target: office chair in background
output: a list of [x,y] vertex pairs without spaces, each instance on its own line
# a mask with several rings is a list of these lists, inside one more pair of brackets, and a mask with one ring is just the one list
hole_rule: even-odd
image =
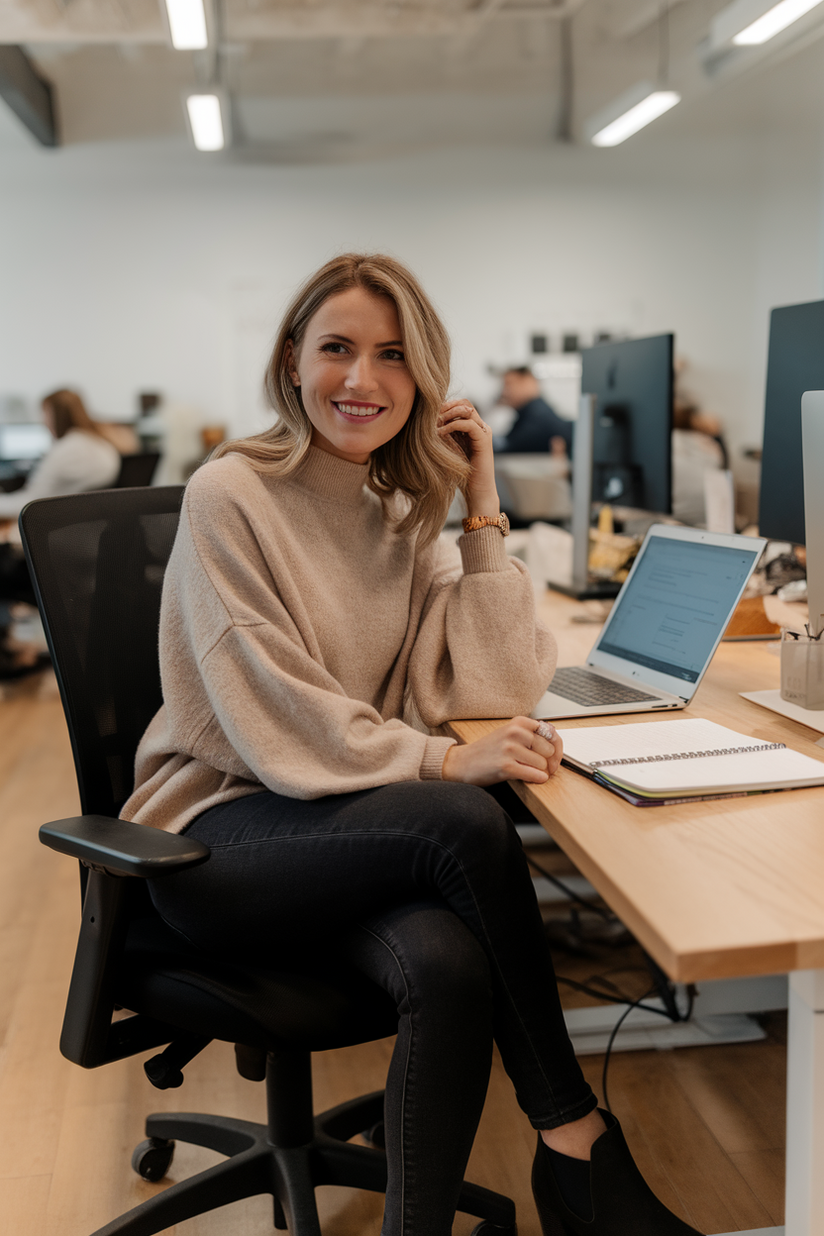
[[[161,1180],[172,1161],[175,1137],[220,1152],[229,1159],[165,1190],[99,1230],[94,1236],[150,1236],[190,1217],[252,1195],[269,1192],[274,1198],[274,1226],[298,1236],[321,1236],[313,1188],[326,1183],[385,1192],[387,1162],[379,1144],[383,1115],[382,1091],[353,1100],[313,1118],[310,1052],[383,1038],[397,1031],[397,1011],[388,995],[353,968],[322,958],[252,956],[229,960],[202,952],[167,926],[152,906],[144,881],[209,860],[209,849],[200,842],[115,818],[131,790],[136,746],[161,701],[157,639],[162,580],[178,523],[183,487],[99,491],[32,502],[20,515],[23,541],[59,684],[71,740],[83,815],[42,826],[40,836],[45,845],[81,860],[82,921],[61,1039],[61,1052],[86,1069],[163,1046],[144,1066],[151,1083],[163,1089],[183,1084],[182,1068],[214,1038],[235,1043],[237,1069],[246,1079],[266,1081],[267,1125],[201,1114],[154,1114],[146,1122],[147,1139],[135,1151],[131,1164],[146,1180]],[[472,1236],[515,1236],[515,1209],[510,1199],[475,1185],[464,1184],[458,1209],[483,1218]],[[372,1129],[372,1147],[346,1144],[355,1133]],[[132,1014],[112,1020],[118,1008]]]
[[160,454],[155,452],[142,452],[122,456],[120,470],[113,487],[119,489],[146,486],[150,485],[160,460]]

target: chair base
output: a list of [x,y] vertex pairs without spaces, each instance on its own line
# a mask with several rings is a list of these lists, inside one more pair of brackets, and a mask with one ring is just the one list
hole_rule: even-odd
[[[150,1116],[146,1123],[147,1137],[190,1142],[228,1156],[225,1161],[170,1187],[96,1231],[92,1236],[153,1236],[189,1218],[241,1199],[266,1192],[273,1196],[275,1228],[288,1229],[291,1236],[321,1236],[314,1189],[326,1183],[385,1193],[387,1178],[385,1154],[381,1150],[349,1144],[347,1139],[383,1120],[383,1092],[377,1092],[343,1104],[314,1118],[314,1138],[304,1145],[288,1147],[273,1145],[266,1125],[231,1118],[189,1113],[161,1113]],[[457,1208],[511,1233],[515,1232],[515,1208],[512,1200],[482,1187],[464,1183]]]

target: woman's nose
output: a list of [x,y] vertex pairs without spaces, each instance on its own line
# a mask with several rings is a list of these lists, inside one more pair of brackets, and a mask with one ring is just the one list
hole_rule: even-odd
[[365,393],[373,390],[378,386],[371,359],[367,356],[359,356],[352,359],[352,363],[349,367],[345,383],[346,387],[353,392],[358,391]]

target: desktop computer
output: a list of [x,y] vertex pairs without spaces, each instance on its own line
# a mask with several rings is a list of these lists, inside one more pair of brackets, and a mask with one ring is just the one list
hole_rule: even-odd
[[802,450],[802,426],[801,403],[804,392],[824,390],[824,300],[774,309],[771,314],[767,373],[759,514],[759,532],[770,539],[806,544]]
[[621,584],[592,578],[588,569],[589,537],[592,502],[601,502],[662,514],[670,513],[672,498],[672,425],[674,396],[673,333],[658,336],[598,344],[582,352],[581,405],[575,430],[573,465],[573,561],[571,582],[549,579],[551,586],[582,599],[616,597]]
[[674,396],[673,354],[674,335],[665,335],[600,344],[582,351],[581,393],[595,396],[596,402],[592,447],[592,499],[657,513],[669,513],[671,509],[672,468],[671,451],[672,415]]

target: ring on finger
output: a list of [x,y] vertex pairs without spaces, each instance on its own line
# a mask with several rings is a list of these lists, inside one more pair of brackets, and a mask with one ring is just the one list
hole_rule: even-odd
[[556,732],[553,726],[544,721],[539,721],[534,732],[541,737],[550,742],[553,742],[555,737]]

